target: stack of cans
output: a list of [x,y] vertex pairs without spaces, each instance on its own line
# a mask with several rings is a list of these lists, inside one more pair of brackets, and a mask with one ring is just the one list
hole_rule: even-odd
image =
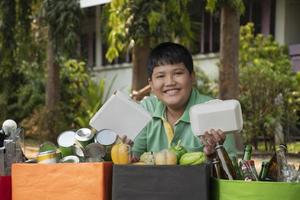
[[111,161],[111,158],[110,154],[112,146],[116,143],[120,141],[117,135],[114,131],[107,129],[102,130],[97,132],[88,128],[81,128],[76,131],[71,130],[65,131],[60,134],[57,139],[58,148],[40,150],[36,160],[39,163],[58,163],[56,162],[65,163],[93,162]]

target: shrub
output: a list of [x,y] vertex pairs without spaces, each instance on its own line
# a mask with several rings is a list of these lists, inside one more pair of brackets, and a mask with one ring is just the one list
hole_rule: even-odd
[[284,129],[290,124],[295,122],[296,118],[296,114],[292,109],[288,101],[290,95],[295,88],[295,77],[291,69],[290,59],[288,58],[287,48],[276,43],[271,36],[266,37],[261,34],[254,36],[254,27],[252,23],[250,23],[240,28],[240,49],[239,53],[240,71],[240,100],[242,105],[244,124],[243,136],[247,143],[251,143],[257,148],[257,138],[261,136],[266,139],[270,137],[273,148],[274,148],[274,142],[275,132],[281,132],[277,129],[283,126],[283,132],[286,133],[287,129]]

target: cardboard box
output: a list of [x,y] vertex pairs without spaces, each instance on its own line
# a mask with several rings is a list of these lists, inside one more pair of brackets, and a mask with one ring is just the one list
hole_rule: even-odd
[[154,166],[124,165],[113,165],[113,171],[112,200],[132,200],[132,199],[149,200],[209,200],[209,185],[210,167],[206,164],[201,165],[189,166],[181,166],[177,165],[171,166]]
[[111,198],[111,180],[112,162],[104,162],[102,163],[78,163],[42,164],[13,164],[12,169],[12,200],[40,200],[44,199],[51,200],[106,200]]
[[11,200],[11,194],[12,190],[11,183],[11,176],[0,176],[0,199],[3,200]]

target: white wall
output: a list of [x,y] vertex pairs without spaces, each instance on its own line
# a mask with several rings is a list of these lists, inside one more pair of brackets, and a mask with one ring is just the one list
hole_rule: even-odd
[[288,0],[286,6],[286,37],[285,44],[289,45],[292,44],[296,44],[300,43],[300,20],[299,22],[300,16],[300,0]]
[[287,45],[300,43],[300,21],[299,23],[300,15],[300,0],[276,0],[276,4],[275,25],[275,40],[281,44],[281,45],[285,44]]
[[[114,91],[119,90],[123,91],[123,92],[128,94],[130,93],[132,76],[132,65],[130,64],[124,64],[122,65],[118,65],[102,67],[95,67],[94,70],[94,79],[97,80],[104,79],[105,81],[105,93],[109,92],[108,93],[109,97]],[[108,92],[109,86],[112,84],[111,90],[109,91]]]

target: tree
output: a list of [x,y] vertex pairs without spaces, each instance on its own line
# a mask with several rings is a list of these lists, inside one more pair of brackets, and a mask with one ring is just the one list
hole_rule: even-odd
[[[18,98],[18,92],[19,87],[23,85],[23,79],[22,74],[20,71],[21,66],[21,62],[28,57],[29,53],[25,46],[31,35],[27,33],[30,28],[30,23],[31,9],[30,9],[32,2],[31,0],[1,0],[0,3],[0,111],[1,109],[0,117],[0,121],[5,119],[8,116],[15,116],[19,108],[17,104]],[[18,121],[20,119],[16,118],[14,119]]]
[[43,115],[41,119],[41,127],[47,129],[46,134],[48,138],[53,140],[62,125],[63,118],[62,109],[60,109],[60,65],[59,61],[60,56],[75,57],[76,48],[78,37],[77,36],[81,14],[81,10],[77,1],[75,0],[45,0],[43,3],[43,18],[48,28],[47,56],[46,97],[45,96],[46,107],[41,111]]
[[[221,9],[220,35],[220,57],[219,80],[219,85],[220,99],[238,99],[239,95],[239,64],[238,60],[239,56],[239,34],[240,18],[240,14],[244,12],[244,5],[242,0],[207,0],[207,9],[212,12],[217,9]],[[242,144],[240,136],[236,135],[236,140],[237,148],[240,149],[242,148]]]
[[180,43],[188,44],[193,37],[191,29],[191,24],[187,7],[189,1],[185,0],[169,0],[163,1],[155,0],[151,1],[133,0],[125,0],[123,1],[113,0],[107,7],[109,15],[108,20],[109,31],[108,40],[109,48],[106,57],[111,61],[125,51],[132,45],[133,47],[132,51],[133,67],[132,90],[139,90],[147,84],[147,77],[146,64],[151,45],[153,45],[163,41],[172,41],[176,40],[182,42]]
[[50,111],[54,110],[58,107],[58,103],[60,99],[59,74],[59,66],[58,59],[59,55],[74,55],[75,51],[74,52],[74,48],[77,43],[78,38],[76,34],[78,30],[81,11],[78,2],[75,0],[44,0],[44,11],[45,15],[44,18],[48,26],[48,32],[47,55],[47,72],[46,95],[46,106]]
[[[282,126],[284,135],[288,135],[289,128],[297,122],[297,104],[293,100],[293,95],[299,86],[294,73],[292,72],[290,60],[287,50],[284,46],[280,46],[271,36],[266,37],[261,34],[254,36],[254,26],[251,22],[246,25],[241,27],[240,36],[240,85],[241,91],[240,100],[243,107],[243,112],[244,126],[243,135],[247,142],[253,144],[256,149],[258,145],[258,137],[261,136],[265,141],[265,150],[268,150],[267,142],[268,140],[275,151],[275,137],[278,133],[278,127]],[[281,143],[287,141],[283,140]]]

